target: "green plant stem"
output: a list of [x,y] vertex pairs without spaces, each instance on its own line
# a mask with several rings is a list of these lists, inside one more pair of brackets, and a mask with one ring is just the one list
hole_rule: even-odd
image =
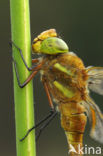
[[[25,87],[21,89],[18,85],[14,69],[13,67],[14,85],[14,90],[15,110],[15,114],[16,132],[16,136],[17,156],[34,156],[36,155],[35,148],[34,135],[34,131],[30,133],[26,139],[24,141],[20,142],[20,139],[26,134],[27,130],[34,126],[34,117],[33,98],[33,90],[32,81]],[[29,7],[29,1],[27,0],[10,0],[10,6],[11,20],[11,24],[12,40],[22,51],[24,58],[29,66],[31,66],[31,47],[30,26]],[[12,52],[14,58],[17,63],[17,68],[18,70],[21,83],[23,83],[26,78],[30,75],[30,72],[28,72],[21,58],[18,50],[14,47],[13,48]]]

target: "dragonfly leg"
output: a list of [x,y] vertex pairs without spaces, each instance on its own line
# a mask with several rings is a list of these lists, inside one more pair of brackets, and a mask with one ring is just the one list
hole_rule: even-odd
[[39,61],[39,59],[32,59],[32,63],[38,63]]
[[48,120],[40,129],[38,135],[36,136],[36,140],[38,140],[42,132],[51,122],[55,117],[57,114],[57,112],[55,111]]
[[[36,65],[35,67],[35,65],[31,67],[28,67],[28,66],[23,56],[22,51],[12,40],[10,43],[11,48],[12,46],[12,45],[17,48],[20,53],[22,59],[24,64],[28,71],[32,71],[35,70]],[[32,62],[34,63],[38,63],[39,61],[39,59],[33,59]]]
[[42,82],[47,96],[48,98],[49,104],[52,109],[54,109],[54,107],[50,94],[48,85],[45,79],[46,78],[42,78]]
[[36,75],[39,70],[39,67],[38,70],[33,71],[29,77],[25,80],[23,84],[20,83],[19,75],[17,69],[16,62],[13,58],[14,66],[15,70],[18,84],[20,88],[22,88],[27,85],[30,81],[31,80],[32,80],[35,75]]
[[47,120],[50,119],[51,119],[52,116],[54,116],[55,112],[54,110],[51,110],[47,116],[45,117],[38,123],[27,131],[26,135],[21,139],[19,140],[22,141],[28,136],[31,131],[37,128],[43,123]]

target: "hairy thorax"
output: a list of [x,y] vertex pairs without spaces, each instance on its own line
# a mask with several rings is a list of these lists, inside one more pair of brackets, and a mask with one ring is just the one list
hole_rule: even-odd
[[87,93],[87,84],[88,74],[87,76],[86,70],[83,63],[81,59],[74,54],[72,53],[66,53],[64,54],[63,54],[55,56],[47,56],[45,59],[45,63],[41,71],[42,79],[43,80],[47,82],[50,92],[57,104],[76,103],[80,102],[83,100],[85,100]]

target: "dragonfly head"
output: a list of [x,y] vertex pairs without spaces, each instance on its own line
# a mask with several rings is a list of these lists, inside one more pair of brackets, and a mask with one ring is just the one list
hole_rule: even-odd
[[59,53],[64,53],[69,51],[69,49],[67,45],[63,40],[58,37],[56,36],[58,36],[55,29],[52,29],[45,31],[38,36],[38,37],[33,40],[32,48],[33,52],[33,53],[44,54],[55,55]]

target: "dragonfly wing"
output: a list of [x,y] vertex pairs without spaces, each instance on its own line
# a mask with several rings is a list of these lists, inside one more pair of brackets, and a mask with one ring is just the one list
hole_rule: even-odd
[[90,97],[87,97],[87,100],[83,102],[83,104],[85,107],[87,111],[87,115],[91,124],[91,129],[90,136],[94,139],[101,143],[103,143],[103,116],[99,108],[95,103]]
[[89,77],[88,81],[88,85],[89,89],[90,89],[95,92],[101,95],[103,95],[103,67],[89,67],[91,68],[87,68],[88,75]]

